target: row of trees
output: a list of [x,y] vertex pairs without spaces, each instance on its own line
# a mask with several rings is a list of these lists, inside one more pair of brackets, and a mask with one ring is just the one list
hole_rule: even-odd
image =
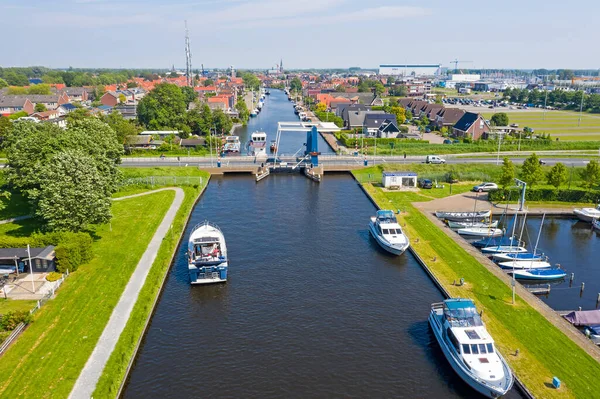
[[[187,138],[190,134],[199,135],[205,135],[212,131],[222,134],[228,133],[234,125],[232,119],[222,111],[218,109],[211,111],[207,104],[200,104],[193,88],[187,87],[180,87],[174,84],[160,83],[139,102],[137,110],[139,123],[151,130],[179,130],[181,138]],[[196,104],[188,110],[189,103]],[[240,104],[240,108],[246,117],[243,107]]]
[[[527,183],[528,188],[544,182],[557,188],[567,183],[569,179],[567,168],[563,163],[557,163],[545,174],[539,160],[538,156],[534,153],[524,161],[519,174],[519,179]],[[590,188],[597,187],[600,183],[600,164],[595,160],[591,160],[580,173],[585,187]],[[503,162],[502,171],[499,183],[505,189],[515,184],[514,180],[517,175],[515,166],[509,158],[504,158]]]
[[579,109],[583,95],[583,109],[592,112],[600,112],[600,94],[586,94],[581,90],[575,91],[571,91],[555,89],[547,93],[536,89],[532,90],[513,88],[515,89],[506,89],[503,94],[504,98],[513,102],[537,105],[544,105],[560,108],[564,108]]

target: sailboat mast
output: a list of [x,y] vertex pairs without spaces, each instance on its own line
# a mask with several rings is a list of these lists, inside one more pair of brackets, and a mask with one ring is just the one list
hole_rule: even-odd
[[542,219],[540,227],[537,238],[534,250],[533,253],[535,257],[537,249],[539,242],[539,241],[545,218],[545,214],[544,212]]

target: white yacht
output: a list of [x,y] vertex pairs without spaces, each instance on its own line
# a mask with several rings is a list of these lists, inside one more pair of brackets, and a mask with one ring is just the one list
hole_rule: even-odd
[[488,227],[464,227],[466,228],[461,228],[457,230],[458,234],[466,236],[479,237],[498,237],[502,236],[505,232],[501,229]]
[[577,217],[581,220],[587,222],[591,222],[595,219],[596,219],[600,218],[600,204],[595,208],[588,208],[574,209],[574,213],[576,217]]
[[521,246],[503,245],[498,245],[496,246],[490,246],[481,248],[482,253],[489,255],[500,253],[523,253],[527,252],[527,248]]
[[511,261],[499,262],[499,266],[503,269],[543,269],[550,268],[552,265],[548,262],[541,260],[513,260]]
[[436,338],[445,356],[456,373],[468,384],[474,389],[488,398],[496,398],[506,394],[512,387],[514,380],[512,373],[506,361],[496,350],[493,339],[487,331],[472,300],[458,298],[445,300],[444,302],[432,304],[429,322]]
[[239,153],[241,148],[241,144],[240,141],[239,136],[227,136],[223,148],[223,152],[228,153]]
[[188,268],[191,284],[203,284],[223,282],[227,281],[228,267],[227,249],[224,236],[218,226],[206,221],[195,226],[190,235],[188,243]]
[[498,221],[482,222],[470,222],[452,221],[450,220],[446,222],[451,229],[457,229],[473,227],[488,228],[486,227],[493,228],[497,228],[498,224]]
[[370,218],[369,228],[370,232],[381,247],[392,254],[400,255],[406,251],[410,244],[407,236],[403,232],[393,212],[389,210],[378,210],[376,216]]
[[263,132],[256,131],[251,134],[251,138],[249,142],[247,147],[248,151],[248,155],[258,157],[266,157],[267,155],[266,147],[267,143],[267,133]]

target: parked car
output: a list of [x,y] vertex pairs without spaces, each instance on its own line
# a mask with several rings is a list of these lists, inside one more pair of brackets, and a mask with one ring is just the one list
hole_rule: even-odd
[[498,189],[498,185],[495,183],[489,182],[485,182],[473,187],[473,191],[476,192],[487,192],[491,191],[496,190]]
[[425,163],[430,164],[428,163],[435,164],[445,164],[446,162],[446,160],[438,156],[432,155],[428,155],[426,158]]
[[433,188],[433,184],[431,180],[429,179],[420,179],[418,183],[419,187],[423,188],[424,189],[431,189]]
[[542,165],[546,165],[546,161],[542,160],[544,159],[539,159],[539,164]]
[[448,139],[445,139],[443,142],[443,144],[453,144],[452,140]]

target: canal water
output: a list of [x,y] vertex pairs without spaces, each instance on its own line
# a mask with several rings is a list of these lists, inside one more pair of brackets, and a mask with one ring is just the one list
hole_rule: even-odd
[[[272,140],[275,140],[278,126],[277,122],[298,122],[299,118],[295,113],[292,105],[283,91],[275,89],[270,89],[271,95],[266,96],[265,103],[262,110],[258,116],[249,119],[247,126],[236,129],[234,134],[240,136],[240,140],[242,144],[242,153],[246,153],[246,145],[250,139],[252,133],[256,131],[264,131],[267,135],[268,146]],[[292,155],[302,148],[302,156],[304,151],[304,144],[306,141],[306,132],[291,132],[287,131],[282,133],[279,150],[279,154],[286,155]],[[333,153],[333,151],[319,134],[318,144],[320,153]]]
[[[249,176],[214,177],[195,208],[124,392],[124,398],[168,397],[173,398],[211,397],[216,398],[330,398],[432,397],[439,398],[478,397],[450,368],[428,326],[427,319],[431,303],[443,300],[442,296],[410,253],[395,257],[381,250],[368,233],[367,221],[376,210],[349,175],[327,175],[321,184],[315,183],[299,174],[273,174],[258,184]],[[186,255],[187,239],[194,225],[207,219],[218,224],[226,237],[230,259],[229,282],[220,285],[190,286],[187,272]],[[514,390],[507,397],[520,397]]]
[[[538,251],[546,255],[553,266],[559,264],[569,274],[569,278],[559,282],[551,283],[551,294],[540,298],[555,310],[577,310],[580,306],[584,310],[596,309],[598,296],[600,292],[600,233],[592,231],[590,223],[581,222],[576,219],[556,218],[546,218],[542,229],[538,247]],[[523,238],[528,244],[529,249],[533,251],[542,219],[535,217],[527,220]],[[582,281],[586,285],[582,295],[580,291]],[[575,274],[573,282],[571,284],[570,277],[571,272]]]

